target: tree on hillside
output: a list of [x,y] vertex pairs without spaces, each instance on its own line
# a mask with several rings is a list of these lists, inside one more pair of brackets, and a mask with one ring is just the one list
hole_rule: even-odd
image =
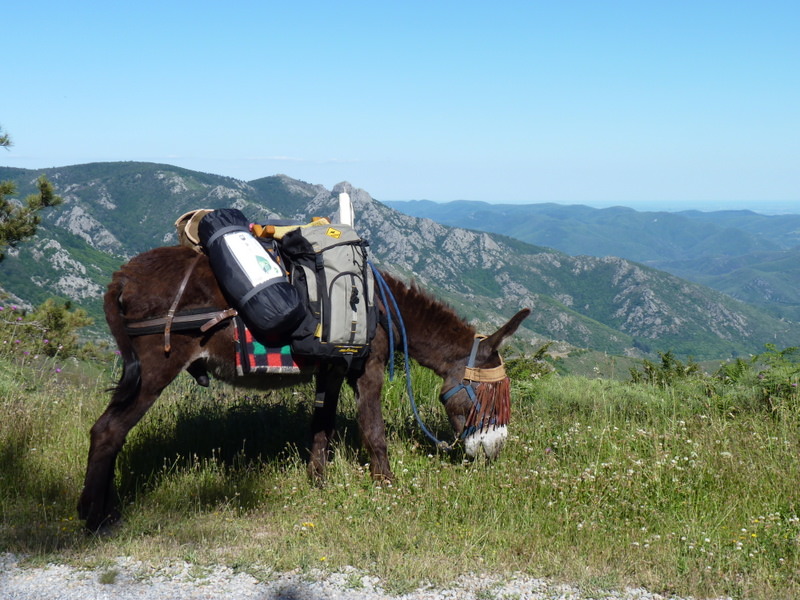
[[[54,193],[53,185],[42,175],[37,182],[39,190],[38,194],[30,194],[22,203],[10,200],[16,193],[16,185],[11,181],[0,182],[0,261],[4,260],[6,248],[15,247],[20,242],[33,236],[41,222],[41,211],[45,208],[60,204],[63,200]],[[0,128],[0,147],[9,148],[12,144],[10,137]]]

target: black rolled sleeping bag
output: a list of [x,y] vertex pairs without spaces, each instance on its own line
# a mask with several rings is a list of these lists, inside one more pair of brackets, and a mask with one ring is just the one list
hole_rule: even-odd
[[256,339],[270,338],[294,330],[305,317],[306,312],[299,293],[287,279],[284,269],[274,260],[250,231],[248,219],[237,209],[219,209],[209,213],[200,221],[198,229],[199,238],[209,257],[211,267],[221,288]]

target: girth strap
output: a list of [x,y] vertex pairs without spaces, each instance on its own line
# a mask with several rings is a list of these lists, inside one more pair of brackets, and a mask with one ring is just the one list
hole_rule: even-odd
[[[199,330],[204,333],[221,322],[237,315],[237,311],[233,308],[217,309],[206,307],[206,308],[183,311],[178,311],[172,320],[172,331]],[[130,336],[148,335],[163,332],[167,321],[166,316],[126,321],[126,331]]]

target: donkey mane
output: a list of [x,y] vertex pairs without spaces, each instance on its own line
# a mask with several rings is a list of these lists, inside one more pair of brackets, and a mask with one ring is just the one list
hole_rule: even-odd
[[451,307],[418,286],[414,280],[409,285],[390,275],[383,273],[384,278],[392,291],[399,305],[404,306],[402,318],[410,338],[414,338],[417,348],[426,348],[421,352],[414,352],[419,355],[440,357],[447,354],[448,350],[445,346],[462,349],[471,346],[476,331]]

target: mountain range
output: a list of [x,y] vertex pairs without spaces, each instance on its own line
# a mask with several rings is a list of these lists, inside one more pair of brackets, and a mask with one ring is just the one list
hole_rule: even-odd
[[431,219],[446,225],[504,234],[532,244],[548,246],[572,255],[617,256],[656,268],[721,291],[735,298],[758,306],[775,316],[800,322],[800,214],[766,215],[747,210],[659,212],[639,211],[624,207],[598,209],[580,205],[537,204],[517,205],[464,201],[437,203],[424,201],[390,201],[387,205],[412,216]]
[[[713,237],[729,243],[732,215],[677,215],[696,228],[694,236],[681,225],[672,231],[685,237],[665,244],[673,251],[647,254],[660,239],[645,239],[643,223],[624,237],[612,212],[602,213],[617,229],[604,230],[565,212],[536,223],[529,213],[520,213],[506,221],[485,206],[470,205],[488,213],[458,226],[448,225],[444,216],[436,218],[407,215],[408,207],[374,200],[367,192],[342,181],[331,190],[279,174],[248,182],[161,164],[126,162],[86,164],[40,170],[0,168],[0,180],[15,181],[20,198],[34,191],[35,178],[45,173],[65,203],[48,210],[36,238],[11,251],[0,265],[0,285],[19,304],[36,305],[52,295],[85,308],[97,319],[97,334],[103,334],[101,299],[112,272],[130,257],[149,248],[177,243],[173,222],[183,213],[198,208],[238,207],[255,223],[271,218],[308,219],[335,213],[339,191],[349,191],[355,208],[356,227],[368,241],[375,265],[417,282],[449,303],[483,331],[490,331],[523,305],[534,309],[519,337],[528,345],[554,340],[572,347],[588,348],[618,355],[642,356],[662,350],[696,358],[724,358],[762,351],[766,342],[785,347],[797,342],[800,326],[789,315],[765,306],[739,300],[726,293],[668,272],[659,260],[668,260],[694,273]],[[745,232],[753,269],[790,248],[797,234],[789,226],[771,246],[754,219]],[[613,232],[619,252],[570,252],[562,240],[593,242]],[[634,221],[672,218],[670,213],[649,214],[620,208],[616,213]],[[547,237],[535,244],[521,238],[530,227]],[[630,253],[625,244],[642,252],[636,259],[618,256]],[[502,232],[481,231],[494,219]]]

